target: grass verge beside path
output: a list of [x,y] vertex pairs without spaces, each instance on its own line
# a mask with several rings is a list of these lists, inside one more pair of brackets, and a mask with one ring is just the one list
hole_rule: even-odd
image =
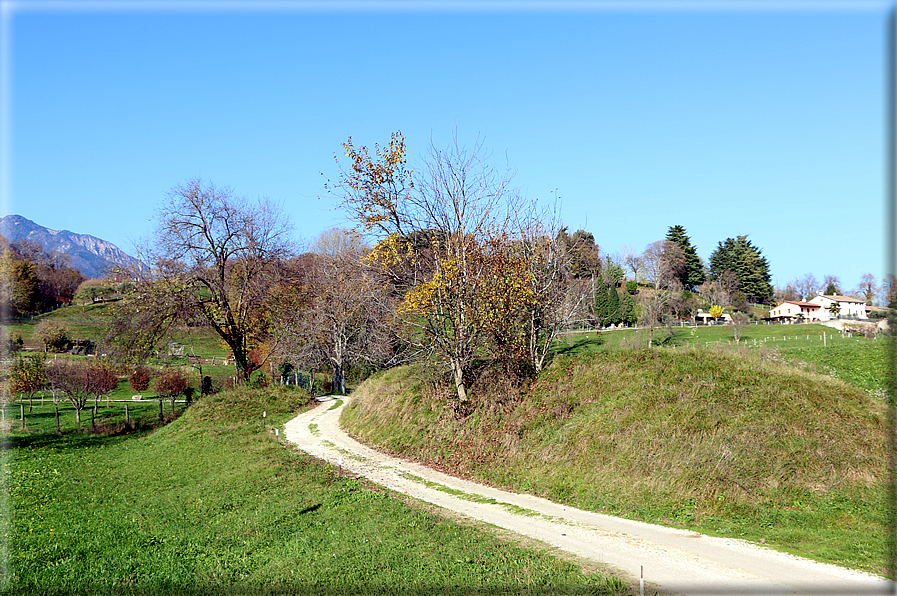
[[79,433],[63,435],[13,432],[7,435],[3,474],[10,498],[11,519],[4,515],[2,531],[9,556],[4,594],[399,594],[624,594],[625,587],[617,578],[584,573],[574,565],[544,553],[517,547],[481,530],[457,524],[356,479],[338,477],[335,468],[287,448],[272,433],[309,401],[305,392],[278,390],[232,391],[198,401],[174,422],[156,431],[105,437]]
[[343,426],[358,438],[462,476],[593,511],[759,542],[814,559],[882,574],[886,571],[884,406],[881,401],[844,382],[791,367],[770,351],[763,355],[746,348],[734,351],[678,349],[608,351],[585,357],[559,357],[521,394],[472,388],[472,404],[458,410],[455,400],[431,389],[408,368],[390,370],[363,384],[342,416]]

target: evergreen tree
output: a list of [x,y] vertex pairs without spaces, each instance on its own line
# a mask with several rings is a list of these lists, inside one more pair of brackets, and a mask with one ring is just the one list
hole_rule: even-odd
[[607,309],[605,319],[605,324],[609,325],[614,324],[614,325],[619,324],[622,320],[620,305],[620,298],[616,287],[612,286],[607,286],[608,299],[607,302]]
[[767,260],[761,253],[760,249],[752,245],[744,234],[734,239],[729,238],[719,243],[717,249],[710,255],[710,269],[711,279],[716,280],[726,271],[732,271],[739,279],[741,292],[752,302],[768,302],[774,294]]
[[620,307],[621,323],[628,325],[632,325],[636,323],[637,317],[635,310],[635,304],[632,296],[628,291],[623,293],[620,299]]
[[685,289],[689,290],[693,290],[705,282],[706,276],[703,263],[696,251],[696,247],[692,246],[691,242],[683,226],[677,225],[669,228],[666,239],[679,245],[683,252],[685,257],[685,266],[683,271],[677,276]]
[[603,326],[607,324],[606,320],[609,302],[608,286],[600,280],[596,282],[595,293],[595,306],[594,313],[599,326]]

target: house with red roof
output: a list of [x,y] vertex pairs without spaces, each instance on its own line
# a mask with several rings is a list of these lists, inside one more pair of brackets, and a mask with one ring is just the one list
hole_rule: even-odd
[[799,321],[810,322],[821,320],[821,305],[813,302],[789,301],[785,301],[769,311],[769,317],[773,322],[788,323],[801,322]]

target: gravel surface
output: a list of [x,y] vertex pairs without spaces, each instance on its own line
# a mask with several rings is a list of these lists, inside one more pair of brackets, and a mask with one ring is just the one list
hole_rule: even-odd
[[319,398],[321,405],[293,419],[284,426],[285,437],[304,451],[382,486],[441,507],[540,541],[583,558],[608,565],[637,580],[643,571],[646,594],[653,594],[652,589],[670,593],[691,595],[730,594],[808,594],[831,595],[894,594],[895,584],[880,577],[817,562],[765,548],[742,540],[706,536],[692,531],[664,527],[581,510],[529,495],[508,492],[456,478],[418,464],[383,454],[357,442],[340,429],[338,416],[351,397],[340,397],[344,404],[336,408],[333,398]]

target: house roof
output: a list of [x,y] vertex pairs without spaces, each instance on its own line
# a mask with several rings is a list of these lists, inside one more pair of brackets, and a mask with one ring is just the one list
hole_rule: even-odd
[[807,302],[797,301],[785,301],[781,304],[793,304],[809,308],[820,308],[819,304]]
[[823,298],[827,298],[834,301],[839,302],[863,303],[866,301],[852,297],[840,295],[822,295]]

